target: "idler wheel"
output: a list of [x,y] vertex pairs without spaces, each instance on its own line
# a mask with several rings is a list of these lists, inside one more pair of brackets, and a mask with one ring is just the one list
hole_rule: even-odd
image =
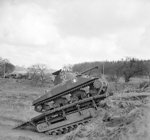
[[39,105],[35,106],[35,111],[40,112],[42,112],[43,107],[41,106],[43,105]]
[[102,87],[103,86],[101,81],[99,80],[95,80],[93,85],[94,85],[95,88],[98,89]]

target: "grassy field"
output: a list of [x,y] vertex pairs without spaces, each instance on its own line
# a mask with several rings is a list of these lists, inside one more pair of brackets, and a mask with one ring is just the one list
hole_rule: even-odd
[[32,101],[37,98],[41,95],[44,94],[44,90],[46,89],[42,88],[32,87],[24,82],[16,82],[16,80],[10,79],[0,79],[0,140],[31,140],[29,139],[36,140],[40,139],[44,140],[49,139],[49,138],[43,135],[40,135],[36,133],[30,132],[26,132],[18,131],[11,129],[13,128],[19,124],[30,119],[31,118],[37,115],[37,114],[33,109],[32,105]]
[[[148,101],[144,106],[141,102],[139,106],[133,103],[132,104],[124,103],[124,108],[119,108],[119,104],[114,100],[108,98],[105,102],[109,107],[109,109],[104,110],[99,110],[99,114],[97,118],[94,119],[92,123],[84,127],[82,126],[78,127],[78,129],[70,133],[60,137],[47,136],[43,134],[34,133],[29,131],[17,130],[11,129],[21,123],[29,120],[38,114],[33,110],[32,103],[33,100],[44,94],[44,91],[48,89],[46,88],[33,87],[24,81],[18,81],[11,79],[0,79],[0,140],[51,140],[55,139],[62,140],[78,140],[82,139],[89,140],[128,140],[126,139],[133,140],[141,140],[150,139],[149,135],[150,127],[150,106]],[[122,126],[118,125],[112,128],[107,127],[107,124],[103,123],[102,118],[108,113],[106,112],[112,113],[108,115],[114,116],[118,115],[127,116],[122,122],[125,120],[131,120],[131,123],[127,124],[122,124]],[[141,81],[138,78],[138,82],[129,83],[129,85],[132,85],[131,88],[134,88],[132,83],[136,83],[135,88],[137,87]],[[122,85],[119,83],[118,87],[122,87],[121,89],[117,89],[122,91],[127,87],[123,83]],[[126,112],[126,108],[127,110],[132,108],[132,111],[137,110],[137,112],[131,114]],[[139,117],[138,115],[137,119],[134,115],[139,113]],[[112,86],[116,86],[113,83]],[[113,123],[117,125],[117,122]],[[117,88],[111,87],[115,89]],[[138,121],[133,121],[136,120]]]

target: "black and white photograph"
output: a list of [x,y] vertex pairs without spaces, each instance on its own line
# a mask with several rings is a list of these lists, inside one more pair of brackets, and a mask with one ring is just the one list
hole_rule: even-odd
[[150,0],[0,0],[0,140],[150,140]]

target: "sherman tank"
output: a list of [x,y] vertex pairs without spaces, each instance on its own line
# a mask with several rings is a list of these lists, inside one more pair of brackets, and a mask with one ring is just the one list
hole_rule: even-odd
[[52,74],[55,76],[54,84],[56,85],[51,90],[44,95],[34,101],[33,102],[34,110],[37,112],[41,113],[41,114],[31,119],[30,121],[23,124],[17,127],[18,128],[29,128],[38,132],[42,133],[46,133],[52,135],[56,135],[63,134],[75,129],[78,125],[88,123],[93,118],[97,115],[96,111],[100,105],[100,101],[106,98],[107,96],[107,88],[108,86],[106,81],[102,78],[87,75],[87,73],[89,73],[93,70],[98,68],[99,67],[94,67],[74,76],[68,80],[63,81],[62,78],[62,70],[57,71]]

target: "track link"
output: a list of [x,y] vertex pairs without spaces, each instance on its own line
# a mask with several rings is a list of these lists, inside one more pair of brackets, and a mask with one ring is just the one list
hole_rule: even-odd
[[45,134],[50,135],[55,135],[53,136],[58,135],[60,135],[65,134],[74,130],[80,125],[85,125],[91,121],[93,119],[89,118],[91,119],[88,119],[77,122],[67,125],[63,126],[59,128],[54,129],[49,131],[44,132]]

